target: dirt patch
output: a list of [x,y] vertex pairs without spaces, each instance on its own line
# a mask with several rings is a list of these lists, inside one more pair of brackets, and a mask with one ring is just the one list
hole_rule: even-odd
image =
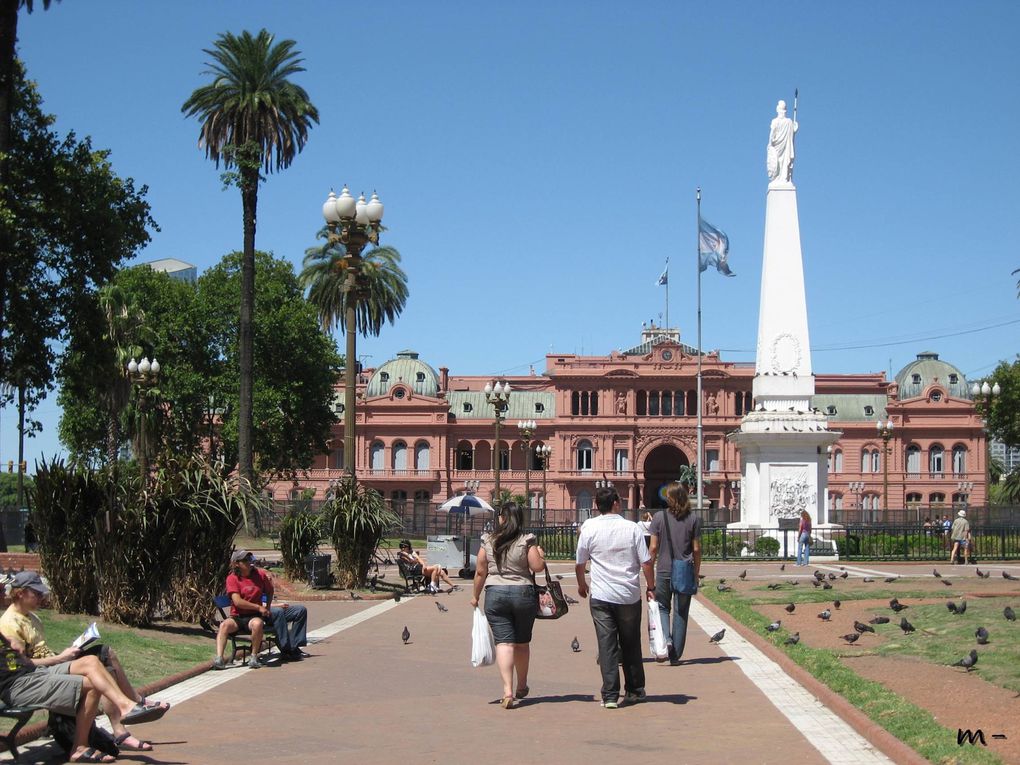
[[[847,656],[843,660],[848,667],[863,677],[880,683],[895,693],[932,713],[940,724],[954,731],[960,729],[983,730],[988,747],[1009,763],[1020,763],[1020,726],[1017,715],[1018,703],[1016,694],[989,683],[976,674],[907,657],[882,657],[863,655],[855,657]],[[993,739],[992,734],[1006,734],[1006,739]]]

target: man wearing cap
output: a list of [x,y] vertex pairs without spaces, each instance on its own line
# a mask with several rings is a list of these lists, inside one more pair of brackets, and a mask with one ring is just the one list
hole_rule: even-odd
[[245,549],[238,549],[231,555],[231,571],[226,578],[226,592],[231,600],[230,618],[221,623],[217,636],[217,654],[213,663],[214,668],[221,669],[226,666],[224,655],[228,635],[239,630],[251,632],[252,653],[248,661],[249,668],[258,668],[262,666],[258,657],[261,647],[265,620],[271,620],[282,655],[287,660],[300,660],[304,655],[300,648],[307,644],[306,635],[307,612],[304,606],[284,604],[280,607],[271,607],[274,591],[272,579],[268,572],[253,566],[253,555]]
[[957,555],[959,550],[962,549],[964,558],[964,565],[969,565],[970,528],[969,523],[966,518],[966,511],[962,509],[958,511],[957,518],[953,521],[950,534],[953,544],[949,559],[951,563],[958,562]]

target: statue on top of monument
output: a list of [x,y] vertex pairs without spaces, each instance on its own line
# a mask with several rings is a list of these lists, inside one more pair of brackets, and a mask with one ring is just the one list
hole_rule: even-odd
[[794,145],[794,138],[799,126],[796,121],[786,116],[786,101],[780,100],[777,105],[777,116],[772,120],[770,128],[770,136],[767,151],[767,168],[770,186],[783,184],[792,183],[793,167],[795,154]]

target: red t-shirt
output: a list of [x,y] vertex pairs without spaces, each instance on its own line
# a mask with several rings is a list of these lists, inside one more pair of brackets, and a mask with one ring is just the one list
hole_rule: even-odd
[[[242,599],[255,604],[261,604],[262,595],[266,594],[270,598],[273,594],[273,588],[272,581],[268,574],[260,569],[252,567],[249,576],[243,578],[232,572],[226,578],[226,592],[229,597],[234,593],[238,593]],[[230,616],[254,615],[252,611],[243,614],[232,604],[230,610]]]

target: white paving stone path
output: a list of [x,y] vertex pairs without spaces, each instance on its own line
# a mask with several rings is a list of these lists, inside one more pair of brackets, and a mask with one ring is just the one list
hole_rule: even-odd
[[850,726],[786,673],[774,662],[696,600],[692,598],[690,615],[705,634],[710,636],[725,628],[729,629],[720,646],[728,655],[737,659],[736,664],[769,700],[832,765],[863,765],[893,762],[869,743]]

